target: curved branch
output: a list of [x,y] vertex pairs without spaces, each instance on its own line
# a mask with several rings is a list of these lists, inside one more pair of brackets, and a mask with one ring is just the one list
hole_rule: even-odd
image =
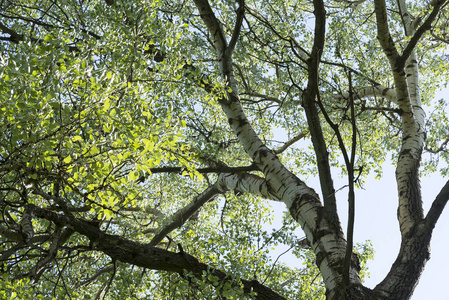
[[403,68],[398,68],[397,63],[399,56],[396,46],[391,36],[388,23],[388,18],[386,5],[385,0],[374,0],[375,8],[375,12],[377,24],[377,31],[378,35],[377,37],[387,57],[394,72],[400,72]]
[[446,150],[446,147],[449,142],[449,135],[441,144],[437,149],[432,149],[426,145],[423,149],[433,154],[437,154],[438,153]]
[[[394,89],[390,88],[380,85],[376,85],[374,86],[369,86],[357,89],[353,91],[353,95],[354,99],[361,99],[374,96],[379,97],[386,99],[391,102],[397,104],[397,97],[396,92]],[[349,93],[344,93],[346,94],[338,95],[333,95],[333,99],[334,98],[338,100],[345,99],[349,99]]]
[[176,253],[132,241],[116,235],[107,234],[82,220],[57,214],[28,203],[29,210],[36,216],[53,222],[61,226],[65,225],[69,225],[77,232],[89,238],[97,251],[101,251],[113,259],[144,268],[178,273],[183,274],[187,271],[200,280],[207,280],[203,274],[209,274],[217,277],[221,283],[228,283],[237,288],[242,284],[245,293],[256,292],[256,299],[261,299],[266,300],[271,299],[275,300],[280,299],[286,299],[274,291],[256,281],[242,280],[238,282],[234,281],[231,276],[220,270],[201,262],[196,258],[186,253],[180,247],[180,252]]
[[440,216],[449,199],[449,181],[446,182],[446,183],[440,191],[436,198],[433,202],[429,211],[425,218],[425,223],[428,228],[429,228],[430,232],[434,227]]
[[305,131],[300,133],[291,139],[286,142],[285,143],[285,144],[273,152],[277,153],[275,154],[280,154],[290,147],[292,145],[298,141],[306,137],[308,133],[308,131]]
[[324,206],[326,213],[335,224],[339,223],[337,212],[335,192],[330,166],[327,148],[319,117],[319,113],[316,104],[316,100],[319,95],[319,66],[325,42],[326,13],[323,1],[319,0],[314,0],[315,27],[314,36],[314,41],[311,54],[308,60],[308,80],[307,87],[303,95],[303,106],[305,111],[313,146],[317,159],[317,164],[321,188],[323,195]]
[[267,199],[278,200],[280,199],[275,195],[271,194],[264,178],[251,174],[243,173],[245,174],[220,174],[216,182],[195,198],[187,205],[179,210],[166,220],[163,222],[166,224],[160,232],[154,236],[149,245],[154,246],[158,245],[170,232],[180,227],[206,203],[212,200],[217,196],[225,193],[230,190],[234,190],[236,194],[250,193]]
[[76,286],[77,288],[89,285],[91,283],[97,278],[102,275],[102,274],[111,272],[114,270],[114,266],[108,266],[110,267],[103,268],[99,270],[92,276],[80,283]]
[[439,13],[440,9],[447,0],[439,0],[431,2],[434,6],[433,10],[425,21],[416,31],[407,45],[399,59],[398,63],[398,67],[404,67],[407,60],[412,53],[417,44],[420,40],[424,33],[428,31],[432,28],[432,23],[435,19]]
[[30,272],[29,275],[33,278],[34,282],[38,282],[40,278],[45,270],[48,264],[53,261],[56,257],[58,249],[59,249],[61,238],[61,230],[62,230],[61,226],[57,225],[55,230],[53,234],[53,238],[49,247],[47,256],[41,260],[37,262],[37,263]]
[[244,17],[245,5],[244,0],[239,0],[239,7],[237,10],[237,17],[236,22],[232,36],[226,51],[227,51],[227,55],[230,55],[233,51],[240,35],[240,32]]

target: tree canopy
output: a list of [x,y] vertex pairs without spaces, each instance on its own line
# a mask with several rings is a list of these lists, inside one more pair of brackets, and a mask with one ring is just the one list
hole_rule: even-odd
[[[428,212],[423,212],[420,176],[448,176],[449,124],[446,100],[433,97],[448,81],[449,1],[363,0],[226,1],[64,0],[17,0],[0,2],[0,209],[0,257],[2,276],[0,293],[3,298],[166,299],[410,299],[428,258],[432,231],[449,198],[449,182],[442,188]],[[397,188],[398,222],[401,232],[401,248],[386,278],[372,289],[363,286],[367,262],[374,254],[370,243],[356,244],[353,239],[357,188],[362,188],[368,175],[374,173],[381,180],[383,163],[390,159],[395,163]],[[305,265],[300,269],[277,260],[276,249],[282,246]],[[336,200],[348,201],[348,228],[342,228]],[[346,177],[347,185],[337,193],[333,176]],[[286,210],[280,213],[269,206],[273,201],[285,203]],[[319,177],[320,186],[309,186],[306,182],[311,175]],[[281,224],[273,226],[274,216],[283,214]]]

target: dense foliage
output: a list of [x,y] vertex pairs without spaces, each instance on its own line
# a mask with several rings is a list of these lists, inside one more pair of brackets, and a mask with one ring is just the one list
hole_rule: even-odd
[[[326,290],[315,262],[316,242],[303,240],[299,220],[289,212],[275,212],[268,201],[283,201],[263,164],[250,153],[240,130],[231,130],[233,123],[250,124],[258,136],[285,167],[300,178],[320,175],[324,206],[332,208],[335,190],[326,178],[326,165],[339,169],[342,176],[348,176],[349,197],[372,171],[382,176],[382,163],[390,156],[400,161],[404,127],[399,96],[391,95],[396,83],[379,34],[373,1],[326,1],[324,49],[315,49],[319,34],[318,1],[209,1],[209,15],[199,11],[204,1],[159,1],[93,0],[36,1],[14,0],[0,2],[1,55],[0,68],[0,258],[3,279],[0,290],[1,298],[157,299],[250,299],[259,293],[248,288],[249,283],[266,287],[289,299],[324,299]],[[432,98],[448,80],[447,44],[449,39],[447,1],[415,2],[406,3],[415,29],[432,17],[430,28],[424,28],[415,49],[421,77],[420,99],[427,113],[427,141],[423,150],[431,154],[422,161],[422,172],[447,174],[449,121],[445,101]],[[392,40],[402,52],[416,37],[408,33],[399,2],[386,2]],[[130,247],[158,247],[167,258],[161,265],[144,262],[129,252]],[[225,35],[232,53],[232,81],[218,54],[217,35]],[[365,264],[373,255],[371,244],[353,245],[351,237],[348,249],[356,249],[362,270],[359,277],[365,277]],[[237,94],[247,119],[232,119],[225,100]],[[280,246],[305,265],[299,268],[279,261]],[[265,182],[266,190],[255,191],[240,181],[248,178]],[[171,255],[185,256],[192,268],[172,264]],[[316,63],[316,90],[313,84],[311,61]],[[332,224],[340,224],[335,212],[327,212]],[[226,183],[230,175],[236,175],[234,187]],[[212,33],[214,19],[220,23],[220,30]],[[201,272],[193,266],[207,264]],[[321,124],[319,133],[313,117]],[[282,214],[282,221],[271,223]]]

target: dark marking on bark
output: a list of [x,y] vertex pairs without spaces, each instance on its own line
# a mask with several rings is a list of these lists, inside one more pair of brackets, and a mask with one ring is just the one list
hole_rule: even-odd
[[292,204],[289,209],[290,213],[294,219],[298,219],[297,216],[301,206],[301,202],[302,202],[300,197],[297,197],[300,199],[297,199],[293,200]]
[[281,186],[277,189],[276,194],[277,195],[278,195],[280,190],[285,189],[283,188],[285,187]]
[[[384,293],[384,297],[380,299],[386,299],[385,292],[388,292],[388,299],[393,299],[397,300],[402,299],[409,299],[409,298],[413,292],[417,282],[426,263],[430,256],[429,247],[431,236],[423,226],[419,222],[403,238],[398,256],[386,278],[374,289],[374,292],[378,294]],[[394,286],[393,290],[390,286]]]
[[361,270],[360,261],[358,255],[356,253],[352,253],[352,258],[351,263],[353,268],[355,268],[359,273]]
[[[405,155],[410,154],[411,150],[409,149],[403,149],[405,150],[401,151],[400,156],[404,156]],[[411,137],[409,136],[405,136],[403,139],[404,141],[409,138]]]
[[268,151],[265,149],[261,150],[259,150],[260,156],[265,158],[266,157],[268,156]]
[[268,165],[264,165],[263,170],[262,168],[262,172],[265,174],[268,167],[269,169],[269,166]]
[[237,125],[240,127],[241,127],[245,126],[249,124],[247,119],[245,118],[242,118],[238,119],[239,124]]
[[321,252],[319,252],[316,256],[316,263],[319,268],[321,264],[324,259],[325,259],[326,255],[325,253]]
[[280,199],[283,199],[285,194],[287,191],[287,189],[284,189],[284,190],[280,196]]
[[405,76],[406,73],[405,72],[403,68],[399,68],[399,67],[395,69],[395,73],[396,71],[401,77]]
[[322,229],[314,231],[313,234],[313,240],[312,242],[313,244],[317,242],[323,237],[327,235],[329,235],[335,233],[331,228],[325,228],[327,229]]

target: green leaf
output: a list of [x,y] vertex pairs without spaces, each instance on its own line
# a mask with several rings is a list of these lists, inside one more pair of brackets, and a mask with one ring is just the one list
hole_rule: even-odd
[[129,179],[133,181],[137,180],[139,177],[139,172],[135,171],[131,171],[129,174]]
[[44,37],[44,41],[50,41],[54,39],[54,37],[50,34],[49,34]]

